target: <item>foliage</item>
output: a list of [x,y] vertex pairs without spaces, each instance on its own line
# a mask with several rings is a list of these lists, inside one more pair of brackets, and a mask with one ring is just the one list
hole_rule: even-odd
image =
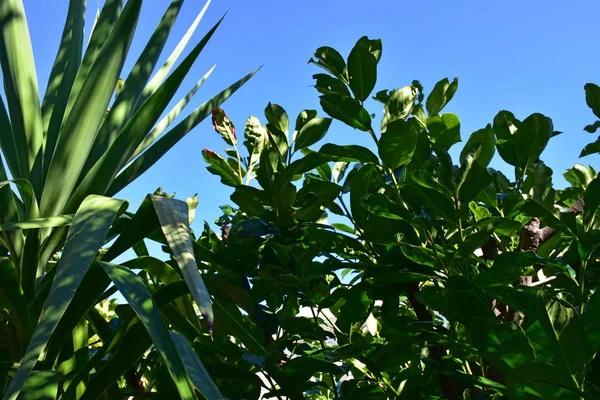
[[[221,236],[207,226],[198,241],[205,249],[197,257],[206,263],[211,282],[220,282],[221,288],[213,292],[215,310],[214,343],[236,341],[235,353],[267,377],[270,387],[267,397],[286,398],[410,399],[429,398],[591,399],[600,397],[597,359],[600,301],[598,288],[600,179],[594,169],[578,165],[564,174],[571,187],[560,191],[552,187],[552,170],[540,159],[550,139],[557,134],[549,117],[535,113],[521,121],[508,111],[500,111],[491,123],[469,136],[455,166],[448,152],[461,138],[459,117],[443,110],[457,90],[458,80],[443,79],[427,94],[418,80],[400,89],[374,91],[382,42],[361,37],[346,60],[332,47],[320,47],[310,61],[326,71],[313,76],[323,109],[330,118],[318,117],[316,110],[303,110],[293,123],[283,107],[270,103],[265,110],[265,126],[254,116],[245,125],[243,153],[236,144],[235,128],[220,109],[212,121],[229,146],[224,157],[208,149],[203,152],[209,170],[233,189],[231,206],[222,206],[223,214],[218,220]],[[374,146],[323,144],[318,151],[309,149],[324,137],[334,118],[349,127],[348,135],[370,134]],[[600,88],[591,84],[585,86],[588,104],[600,119]],[[515,170],[510,177],[487,166],[496,153]],[[378,128],[374,114],[365,108],[369,96],[384,105]],[[240,393],[237,398],[254,398],[254,394]],[[591,144],[583,154],[598,152]]]
[[[152,75],[184,0],[172,1],[126,79],[120,79],[139,16],[142,0],[107,0],[97,16],[89,41],[84,47],[85,0],[71,0],[59,50],[41,103],[30,38],[22,0],[7,0],[0,3],[0,60],[6,100],[0,100],[0,233],[0,391],[5,399],[80,399],[121,398],[134,391],[139,399],[152,388],[171,398],[195,399],[201,396],[214,398],[218,391],[191,347],[197,334],[212,330],[212,306],[193,254],[193,241],[188,226],[197,201],[182,202],[159,196],[149,196],[135,214],[126,212],[127,202],[110,198],[147,170],[253,75],[254,71],[202,104],[179,122],[171,126],[212,71],[203,76],[184,98],[167,110],[181,84],[222,21],[218,21],[180,63],[176,65],[205,12],[208,2],[163,65]],[[149,256],[143,239],[150,236],[166,245],[170,261],[164,262]],[[98,308],[118,290],[128,302],[113,309],[119,317],[107,320],[113,313],[112,307]],[[137,256],[121,266],[110,262],[130,248]],[[204,317],[199,320],[193,300]]]

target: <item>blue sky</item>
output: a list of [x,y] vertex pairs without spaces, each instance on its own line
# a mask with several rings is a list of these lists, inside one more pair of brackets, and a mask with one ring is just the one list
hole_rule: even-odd
[[[324,45],[334,47],[346,56],[358,38],[364,35],[384,40],[376,90],[391,89],[409,85],[413,79],[420,79],[427,94],[436,82],[445,77],[459,77],[459,90],[445,111],[457,113],[461,120],[463,141],[475,130],[485,127],[501,109],[511,110],[520,120],[536,111],[553,118],[555,129],[565,133],[552,140],[542,158],[554,170],[557,186],[564,185],[561,173],[578,161],[600,168],[598,157],[577,158],[581,149],[596,137],[583,131],[583,127],[596,119],[585,104],[583,85],[588,82],[600,83],[600,53],[597,26],[600,2],[587,0],[569,2],[547,1],[383,1],[336,0],[269,1],[214,0],[193,39],[194,44],[227,11],[227,17],[180,89],[182,97],[215,62],[218,67],[190,105],[189,111],[257,66],[263,65],[262,70],[223,106],[241,134],[247,117],[254,114],[264,121],[263,110],[269,101],[282,105],[288,112],[292,121],[302,109],[320,109],[317,93],[312,86],[312,75],[321,71],[307,62],[317,48]],[[118,195],[132,202],[132,210],[146,194],[159,186],[181,199],[199,193],[196,228],[200,229],[202,220],[213,221],[220,213],[218,206],[229,202],[231,191],[206,171],[200,151],[205,147],[219,152],[225,145],[206,120],[141,178]],[[43,91],[56,54],[68,5],[68,0],[24,0],[32,38],[40,85]],[[170,2],[166,0],[145,0],[126,70],[131,67]],[[186,0],[161,61],[167,57],[203,5],[205,0]],[[325,140],[342,144],[371,144],[366,135],[335,122]],[[97,9],[104,1],[88,0],[88,33]],[[369,110],[381,118],[381,105],[373,102],[366,105]],[[491,164],[512,176],[512,171],[497,158]],[[457,157],[460,143],[452,153]]]

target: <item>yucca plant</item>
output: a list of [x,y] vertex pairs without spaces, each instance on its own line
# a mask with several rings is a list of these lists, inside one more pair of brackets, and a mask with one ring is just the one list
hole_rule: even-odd
[[[125,213],[126,203],[111,198],[159,160],[164,154],[257,72],[253,71],[197,108],[172,128],[172,124],[210,74],[212,69],[168,112],[164,113],[186,75],[220,24],[219,20],[179,64],[175,66],[206,10],[209,0],[165,63],[152,75],[184,0],[172,1],[128,76],[121,81],[120,77],[138,21],[142,0],[107,0],[97,16],[89,41],[84,47],[85,0],[71,0],[59,50],[41,103],[29,32],[22,0],[0,1],[0,54],[5,98],[0,101],[0,144],[3,162],[0,166],[0,358],[1,366],[0,389],[5,399],[98,398],[131,386],[116,384],[124,375],[121,367],[131,368],[145,351],[157,352],[181,398],[196,398],[200,375],[188,373],[199,368],[187,341],[174,332],[169,333],[158,309],[173,300],[173,293],[157,297],[152,293],[168,283],[180,284],[176,297],[191,293],[205,317],[209,330],[212,318],[209,299],[191,252],[186,203],[160,197],[148,198],[139,210],[146,215],[141,219]],[[162,227],[156,239],[170,245],[173,256],[173,267],[154,262],[153,273],[166,268],[173,273],[167,281],[140,280],[129,268],[106,263],[133,246],[140,254],[144,254],[140,240]],[[93,307],[115,291],[120,290],[137,316],[120,317],[122,325],[115,333]],[[190,300],[186,296],[175,303],[195,328],[201,327]],[[88,334],[97,335],[102,346],[90,360]],[[99,250],[110,240],[119,237],[109,250]],[[118,368],[102,369],[117,357]],[[141,353],[128,347],[128,340],[141,349]],[[136,269],[148,268],[149,263],[136,263]],[[204,395],[215,387],[200,390]]]

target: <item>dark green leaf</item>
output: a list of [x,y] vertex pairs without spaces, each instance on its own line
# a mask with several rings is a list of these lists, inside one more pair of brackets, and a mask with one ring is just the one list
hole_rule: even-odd
[[415,100],[417,95],[417,89],[411,86],[408,86],[392,91],[384,107],[383,116],[381,123],[381,133],[385,132],[387,125],[396,120],[404,120],[409,116],[413,109]]
[[545,148],[553,132],[553,125],[551,120],[543,115],[535,113],[525,119],[511,138],[511,141],[515,146],[518,165],[524,170],[528,170],[539,157]]
[[206,169],[213,174],[219,176],[222,183],[226,185],[234,187],[242,183],[242,178],[221,155],[210,150],[204,149],[202,155],[204,159],[209,165]]
[[586,97],[586,101],[587,105],[591,108],[596,117],[600,118],[600,87],[597,85],[592,83],[588,83],[584,86]]
[[371,117],[366,109],[364,108],[354,99],[337,94],[328,94],[320,97],[320,102],[323,109],[327,114],[333,118],[337,119],[354,128],[367,132],[371,130]]
[[326,74],[315,74],[312,78],[316,80],[315,87],[317,91],[324,95],[329,94],[336,94],[341,95],[345,97],[351,97],[351,93],[345,83],[340,80],[339,79]]
[[386,130],[382,134],[378,146],[379,154],[385,166],[394,170],[410,161],[417,145],[417,141],[419,134],[413,120],[406,121],[399,119],[388,124]]
[[320,118],[316,117],[309,120],[300,128],[295,139],[294,145],[295,152],[301,149],[312,145],[323,138],[331,125],[332,119],[328,118]]
[[433,142],[439,146],[446,150],[450,149],[454,144],[460,142],[460,119],[454,114],[450,113],[446,113],[441,115],[430,116],[426,122],[428,131]]
[[467,157],[473,157],[478,164],[486,168],[494,156],[495,148],[495,142],[494,131],[489,123],[486,128],[477,131],[472,134],[461,152],[460,157],[461,163],[465,163]]
[[378,42],[378,54],[381,55],[381,41],[371,41],[366,36],[359,40],[351,51],[348,60],[348,65],[349,85],[353,92],[356,99],[363,103],[367,99],[374,88],[377,77],[377,65],[378,59],[370,50],[371,42]]
[[316,60],[311,58],[309,62],[319,66],[338,78],[344,82],[348,82],[347,68],[343,57],[335,49],[325,46],[317,49],[314,55]]
[[374,164],[378,164],[379,160],[375,154],[374,154],[368,149],[364,147],[356,145],[351,145],[341,146],[333,144],[326,144],[321,147],[318,153],[328,160],[340,162],[361,162]]
[[426,102],[426,108],[430,116],[438,114],[453,97],[458,87],[458,79],[454,78],[452,82],[449,82],[448,78],[444,78],[444,79],[436,83],[433,90],[429,95]]

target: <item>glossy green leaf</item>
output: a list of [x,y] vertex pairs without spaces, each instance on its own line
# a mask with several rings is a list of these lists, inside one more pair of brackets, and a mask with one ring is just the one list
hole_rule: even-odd
[[367,110],[364,108],[354,99],[337,94],[328,94],[320,96],[320,102],[323,109],[328,115],[343,122],[351,127],[367,132],[371,130],[371,118]]
[[378,146],[378,152],[385,166],[394,170],[410,161],[416,148],[419,134],[415,126],[414,121],[406,121],[399,119],[388,124],[386,130],[382,134]]
[[385,104],[383,112],[383,117],[381,123],[381,133],[385,132],[388,125],[392,122],[398,120],[404,120],[409,116],[413,109],[415,100],[417,96],[417,89],[411,86],[407,86],[393,91]]
[[451,83],[448,78],[444,78],[444,79],[436,83],[433,89],[427,98],[426,107],[428,114],[432,116],[438,114],[453,97],[458,87],[458,79],[455,77]]
[[319,93],[326,95],[329,94],[336,94],[340,95],[344,97],[351,97],[351,94],[346,84],[342,81],[337,78],[331,76],[327,74],[315,74],[312,78],[316,80],[315,87]]
[[238,185],[242,184],[242,178],[237,171],[233,169],[231,165],[219,154],[205,148],[202,152],[203,159],[209,165],[206,169],[211,173],[220,177],[221,182],[226,185],[234,187]]
[[508,392],[511,397],[517,400],[527,400],[540,399],[557,400],[561,399],[570,400],[578,400],[585,396],[573,382],[566,371],[564,371],[551,364],[538,361],[533,361],[519,367],[511,372],[508,376],[507,385]]
[[331,125],[332,119],[328,118],[323,118],[315,117],[306,122],[298,132],[295,139],[294,146],[295,152],[301,149],[312,145],[323,138]]
[[328,160],[339,162],[362,162],[374,164],[378,164],[379,162],[377,156],[368,149],[364,147],[356,145],[349,145],[341,146],[333,144],[326,144],[321,147],[318,153]]
[[434,143],[446,150],[450,149],[456,143],[460,142],[460,120],[455,114],[449,113],[445,113],[440,115],[430,116],[425,122],[431,138]]
[[597,85],[592,83],[588,83],[584,86],[586,98],[586,102],[588,106],[599,119],[600,117],[600,87]]
[[490,124],[485,128],[472,133],[460,154],[461,163],[465,163],[467,157],[473,157],[478,164],[486,168],[494,156],[496,142],[494,132]]
[[515,146],[518,165],[525,170],[529,169],[532,165],[539,157],[545,148],[553,133],[553,125],[550,119],[541,114],[533,114],[525,119],[511,138],[511,141]]
[[348,76],[346,64],[342,56],[335,49],[325,46],[317,49],[314,54],[315,59],[312,58],[308,61],[322,68],[344,82],[348,82]]
[[353,92],[356,99],[363,103],[368,98],[374,88],[377,78],[377,68],[378,58],[371,52],[370,48],[374,45],[378,50],[379,57],[381,52],[381,40],[370,40],[366,37],[362,37],[356,44],[351,51],[348,60],[348,65],[349,85]]
[[590,182],[584,194],[584,204],[583,219],[585,224],[591,224],[597,211],[600,204],[600,177],[596,177],[593,181]]

